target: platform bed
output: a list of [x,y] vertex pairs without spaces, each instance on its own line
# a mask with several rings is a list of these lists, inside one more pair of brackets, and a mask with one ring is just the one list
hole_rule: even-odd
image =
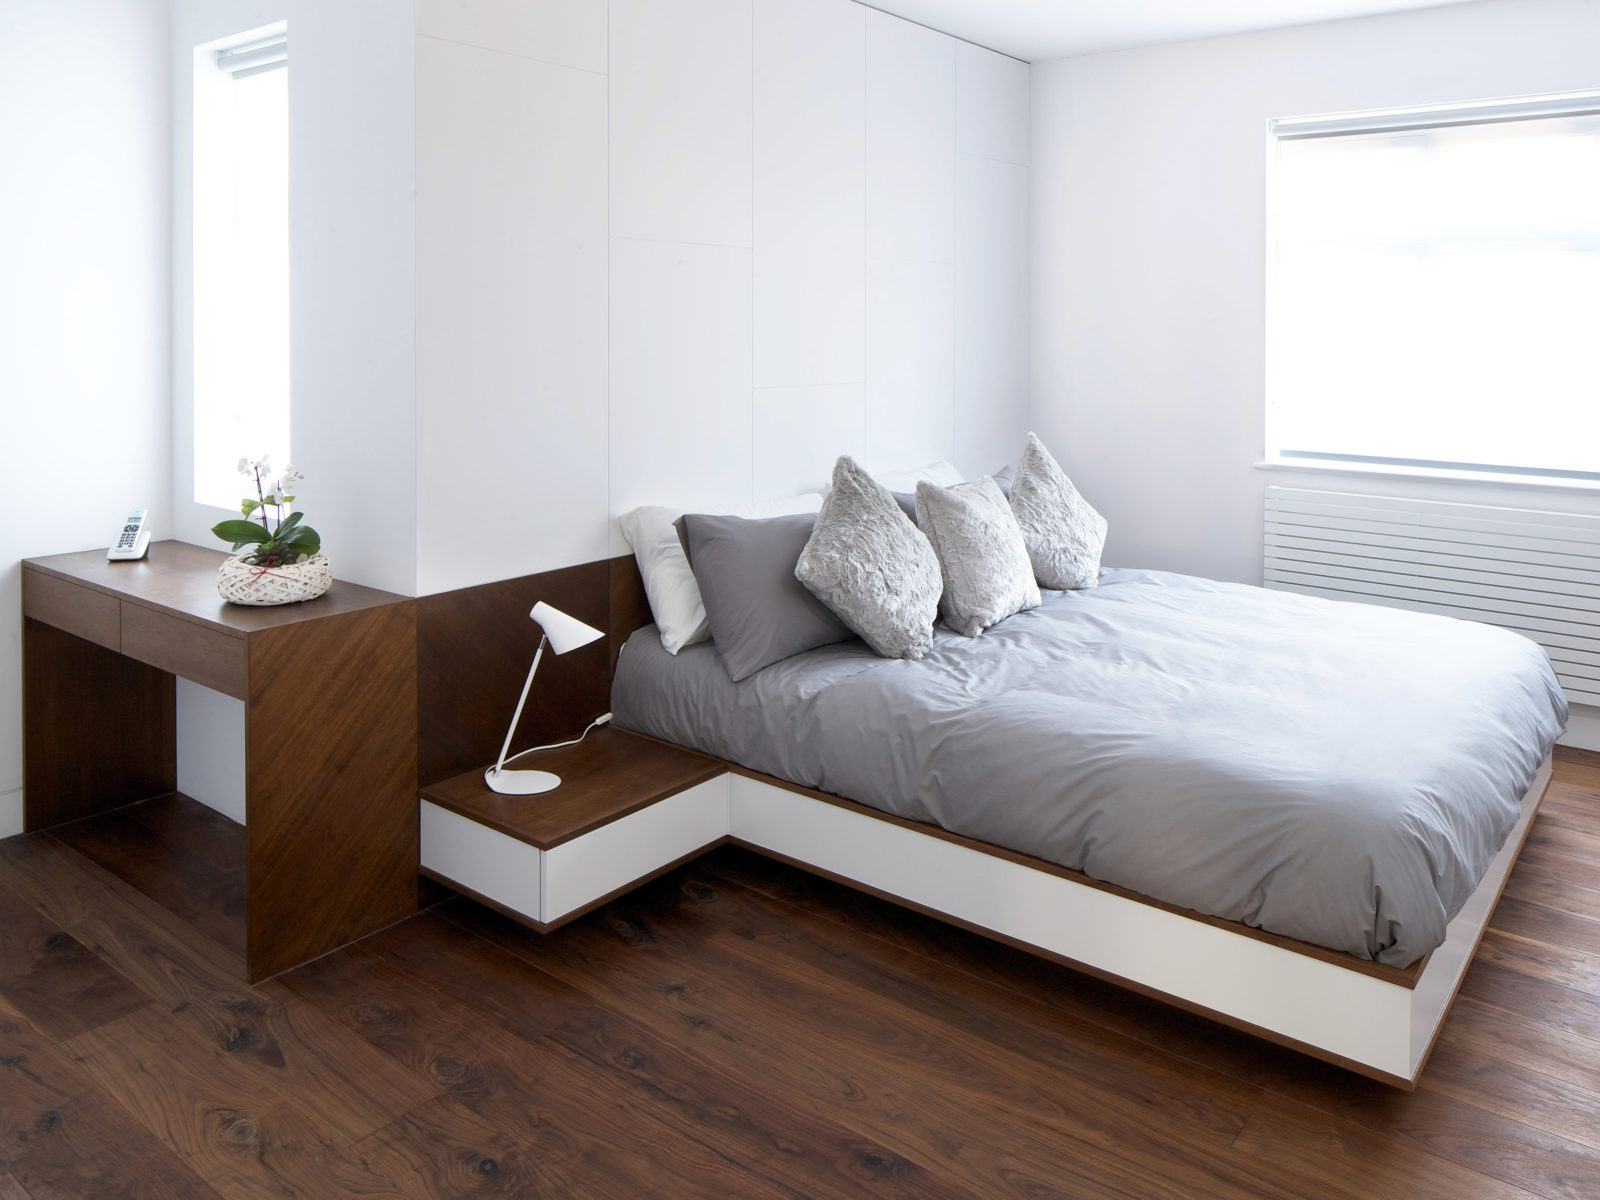
[[[737,844],[1407,1090],[1413,1087],[1537,813],[1552,771],[1548,758],[1522,801],[1520,818],[1439,948],[1403,970],[1173,906],[1046,862],[696,754],[700,769],[683,768],[657,792],[615,797],[607,817],[560,837],[526,827],[468,775],[422,793],[422,863],[424,872],[540,930],[551,930],[724,841]],[[642,742],[685,757],[694,753],[614,730],[586,753],[603,758]],[[607,766],[601,760],[593,778],[602,791]]]

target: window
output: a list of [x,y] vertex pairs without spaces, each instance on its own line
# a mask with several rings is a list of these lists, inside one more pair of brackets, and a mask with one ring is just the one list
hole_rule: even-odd
[[282,24],[197,48],[194,69],[194,499],[200,503],[233,508],[241,494],[237,460],[270,454],[276,466],[287,465],[290,451],[288,191],[288,76],[286,28]]
[[1600,361],[1594,353],[1600,322],[1600,94],[1335,118],[1276,121],[1272,124],[1268,304],[1267,451],[1278,462],[1334,461],[1383,467],[1600,480]]

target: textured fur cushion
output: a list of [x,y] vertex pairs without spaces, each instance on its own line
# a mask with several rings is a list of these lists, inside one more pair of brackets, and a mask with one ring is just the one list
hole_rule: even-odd
[[891,494],[846,455],[836,461],[831,486],[795,570],[796,578],[882,657],[921,659],[932,646],[932,628],[942,588],[940,568],[930,543],[901,510]]
[[1036,435],[1030,432],[1010,490],[1010,504],[1023,536],[1038,584],[1055,589],[1081,589],[1097,585],[1101,557],[1108,527],[1105,519],[1083,498]]
[[1002,490],[991,477],[946,488],[925,482],[917,484],[915,496],[918,524],[936,552],[944,583],[939,608],[949,626],[967,637],[977,636],[987,627],[1019,611],[1039,606],[1041,598],[1023,537]]

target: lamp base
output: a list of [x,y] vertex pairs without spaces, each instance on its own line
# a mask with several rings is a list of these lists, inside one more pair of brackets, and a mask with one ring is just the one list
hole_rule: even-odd
[[539,770],[501,770],[497,772],[491,767],[484,774],[485,784],[496,793],[516,795],[530,795],[551,791],[559,785],[560,778],[552,773]]

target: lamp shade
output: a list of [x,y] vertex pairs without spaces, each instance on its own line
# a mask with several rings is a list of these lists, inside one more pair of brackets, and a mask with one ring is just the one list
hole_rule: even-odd
[[530,611],[530,617],[541,626],[553,652],[559,656],[588,644],[604,636],[602,632],[540,600]]

